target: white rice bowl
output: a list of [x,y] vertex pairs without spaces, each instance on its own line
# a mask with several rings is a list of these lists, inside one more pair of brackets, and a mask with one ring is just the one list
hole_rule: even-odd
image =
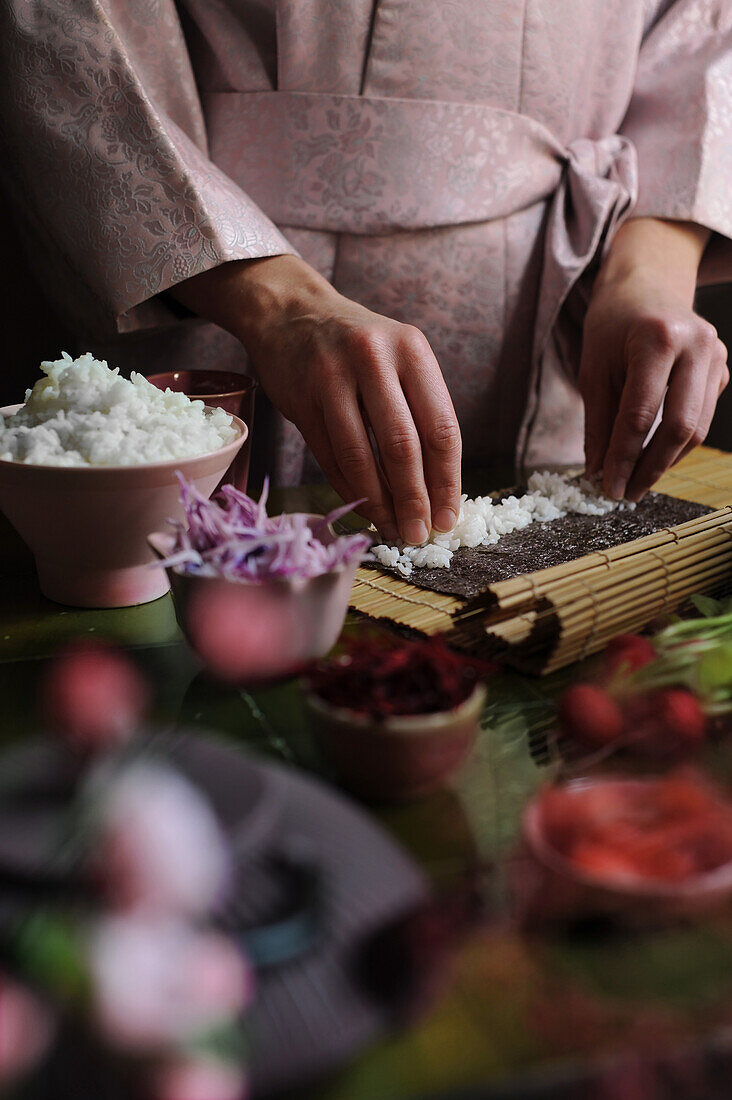
[[26,392],[25,404],[11,417],[0,419],[0,460],[36,465],[94,467],[146,465],[174,461],[214,452],[237,438],[238,430],[229,414],[220,409],[208,410],[201,400],[190,400],[186,395],[156,388],[141,375],[133,372],[129,381],[87,352],[74,361],[66,352],[59,360],[40,364],[45,376]]

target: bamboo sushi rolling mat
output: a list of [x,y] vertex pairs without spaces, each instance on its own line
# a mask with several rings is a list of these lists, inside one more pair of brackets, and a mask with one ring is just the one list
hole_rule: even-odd
[[385,620],[421,634],[446,633],[453,644],[487,656],[496,656],[526,672],[547,674],[603,648],[614,634],[637,631],[658,615],[676,609],[697,591],[722,593],[732,588],[732,455],[701,446],[663,476],[655,488],[661,493],[716,509],[707,514],[629,542],[558,565],[491,584],[479,596],[466,600],[425,589],[374,568],[359,568],[350,600],[353,609],[371,618]]

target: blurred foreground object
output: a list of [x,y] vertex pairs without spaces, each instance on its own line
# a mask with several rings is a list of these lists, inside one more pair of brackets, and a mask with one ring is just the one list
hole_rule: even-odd
[[[245,1079],[239,1022],[253,995],[253,973],[239,942],[214,928],[214,917],[233,881],[231,855],[223,833],[205,796],[167,761],[155,758],[138,735],[149,697],[148,686],[132,662],[109,646],[71,646],[53,661],[42,689],[43,713],[55,739],[59,774],[56,778],[46,770],[5,794],[17,803],[16,828],[20,829],[23,808],[45,812],[45,855],[23,871],[22,859],[13,870],[0,864],[10,908],[0,925],[3,956],[15,972],[27,974],[34,996],[14,986],[0,986],[0,1061],[9,1073],[29,1069],[47,1053],[56,1022],[60,1035],[75,1027],[84,1035],[77,1056],[84,1062],[87,1044],[113,1061],[125,1059],[140,1096],[159,1100],[239,1100]],[[172,1097],[172,1079],[195,1082],[197,1093]],[[238,1086],[227,1093],[219,1087],[224,1079]]]
[[531,919],[601,915],[616,916],[632,923],[687,916],[716,908],[732,895],[732,804],[702,776],[688,769],[659,778],[639,779],[612,776],[578,780],[544,789],[526,808],[523,820],[523,838],[537,865],[530,911]]
[[45,679],[42,693],[43,717],[51,729],[62,736],[75,748],[85,754],[112,748],[128,739],[139,725],[149,703],[149,689],[144,679],[133,663],[112,648],[99,644],[78,643],[69,647],[55,658]]
[[0,973],[0,1090],[33,1068],[46,1054],[55,1036],[55,1023],[51,1009],[27,990]]
[[607,646],[599,675],[593,683],[576,684],[567,689],[558,703],[559,730],[571,749],[608,755],[617,751],[649,760],[672,762],[698,753],[709,739],[721,737],[732,728],[732,600],[718,601],[702,595],[693,598],[701,617],[671,623],[650,639],[636,635],[620,635]]
[[[107,1100],[241,1100],[242,1095],[265,1096],[322,1075],[401,1023],[405,1001],[425,1007],[432,969],[444,953],[434,952],[416,976],[409,965],[394,968],[378,990],[367,982],[359,961],[383,932],[419,914],[431,897],[422,875],[379,826],[324,785],[291,769],[257,761],[213,735],[144,726],[137,677],[124,656],[105,646],[66,651],[51,666],[48,682],[63,718],[50,733],[9,749],[3,760],[0,811],[0,949],[9,969],[48,1019],[58,1039],[26,1054],[12,1037],[12,1066],[36,1068],[30,1085],[39,1097],[103,1096]],[[98,667],[109,685],[107,714],[81,673]],[[79,753],[77,737],[80,726],[93,731]]]

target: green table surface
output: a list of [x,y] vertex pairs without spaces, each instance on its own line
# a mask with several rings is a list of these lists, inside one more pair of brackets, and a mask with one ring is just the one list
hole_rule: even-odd
[[[652,931],[526,935],[511,922],[506,903],[505,861],[515,845],[523,805],[547,774],[542,738],[552,724],[553,700],[566,682],[577,675],[577,668],[540,680],[502,671],[493,678],[478,742],[454,784],[427,799],[399,808],[368,808],[414,856],[434,881],[445,886],[481,860],[486,863],[486,907],[495,915],[460,948],[442,991],[421,1021],[364,1052],[326,1082],[298,1094],[311,1100],[404,1100],[477,1086],[483,1096],[513,1083],[533,1095],[529,1082],[562,1078],[639,1052],[676,1051],[727,1031],[732,1025],[732,914]],[[30,555],[0,515],[0,660],[1,736],[8,743],[35,729],[37,687],[46,659],[66,640],[83,636],[111,638],[138,656],[156,688],[156,717],[223,734],[249,750],[319,771],[320,763],[304,718],[296,684],[251,694],[225,690],[203,676],[179,634],[170,595],[142,607],[101,611],[66,608],[45,600],[39,592]],[[315,487],[286,491],[277,503],[289,508],[323,512],[331,503],[328,489]],[[729,768],[719,755],[706,761],[712,769]]]

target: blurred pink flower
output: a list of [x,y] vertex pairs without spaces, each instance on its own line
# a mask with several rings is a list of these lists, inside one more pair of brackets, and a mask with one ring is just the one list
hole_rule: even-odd
[[195,917],[207,914],[222,897],[230,878],[230,864],[225,840],[214,815],[204,798],[189,781],[169,767],[159,763],[141,762],[128,767],[108,788],[100,790],[94,811],[98,816],[99,837],[94,849],[93,868],[103,884],[109,902],[116,908],[143,910],[152,913],[178,913]]
[[103,645],[90,646],[85,643],[71,646],[54,660],[42,686],[42,700],[45,719],[53,731],[61,735],[78,749],[88,753],[103,750],[125,740],[134,732],[148,704],[149,692],[146,683],[135,667],[122,653]]
[[0,1086],[30,1069],[39,1062],[50,1046],[55,1034],[55,1025],[51,1012],[26,989],[0,976]]
[[93,987],[96,1020],[101,1031],[113,1045],[122,1048],[151,1051],[183,1042],[236,1017],[251,999],[253,987],[252,974],[243,956],[234,943],[219,933],[194,930],[178,920],[129,916],[104,919],[92,929],[88,946],[88,955]]
[[189,1059],[173,1062],[162,1068],[158,1074],[153,1087],[153,1100],[245,1100],[246,1092],[246,1077],[241,1067],[228,1063],[203,1058],[195,1060]]

